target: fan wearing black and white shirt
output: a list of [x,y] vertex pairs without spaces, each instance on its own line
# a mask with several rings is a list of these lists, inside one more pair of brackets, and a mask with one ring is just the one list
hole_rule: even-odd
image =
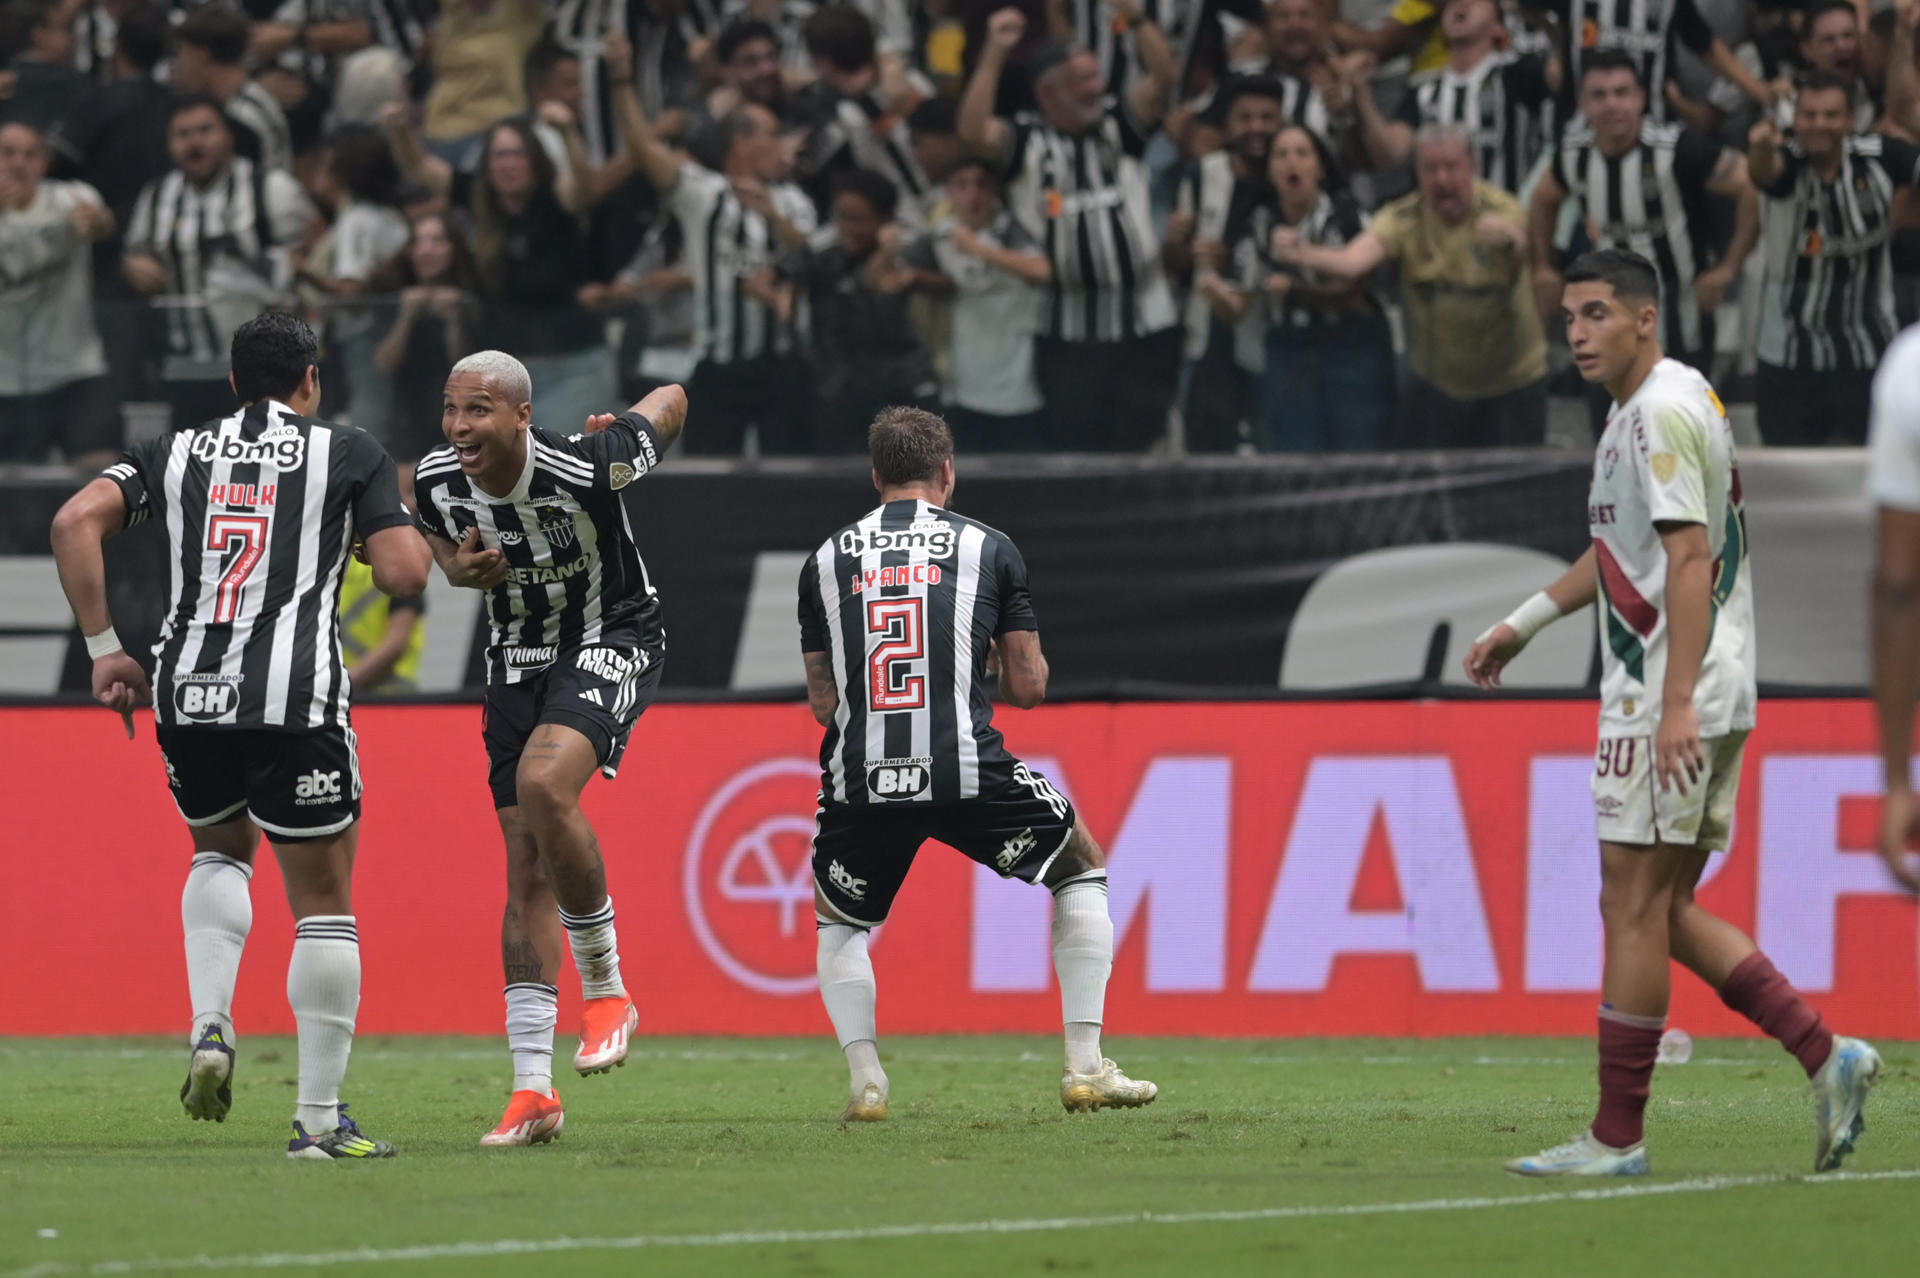
[[233,126],[238,154],[272,169],[287,171],[292,167],[294,146],[286,113],[278,101],[247,70],[250,30],[245,15],[211,3],[193,12],[174,29],[175,50],[171,73],[174,87],[183,93],[205,94],[220,102]]
[[523,364],[501,351],[484,351],[457,362],[446,384],[441,424],[449,445],[422,457],[414,473],[419,522],[450,584],[486,590],[491,633],[483,730],[492,798],[507,850],[508,898],[502,936],[508,1032],[516,1081],[506,1114],[482,1145],[529,1145],[551,1139],[564,1121],[551,1073],[563,926],[583,985],[583,1028],[573,1067],[583,1075],[604,1072],[623,1062],[638,1018],[620,977],[613,910],[599,843],[579,808],[580,795],[596,771],[614,777],[635,723],[658,687],[666,651],[659,603],[635,544],[620,491],[652,470],[683,430],[687,399],[679,386],[662,387],[623,414],[591,417],[583,434],[566,435],[531,424],[532,383]]
[[1108,96],[1102,70],[1091,52],[1052,46],[1034,58],[1036,113],[1008,121],[993,114],[1003,68],[1027,29],[1020,10],[1003,8],[990,18],[989,41],[962,100],[957,130],[963,142],[1001,164],[1011,209],[1043,245],[1055,270],[1042,320],[1039,375],[1057,445],[1074,450],[1141,451],[1158,439],[1166,423],[1179,357],[1179,330],[1149,206],[1145,148],[1165,109],[1178,71],[1165,39],[1141,14],[1136,0],[1112,0],[1116,18],[1131,27],[1145,67],[1118,103]]
[[1490,184],[1518,194],[1544,143],[1543,124],[1562,81],[1558,59],[1513,53],[1502,48],[1505,27],[1497,0],[1448,0],[1440,19],[1448,50],[1447,65],[1412,78],[1395,118],[1384,117],[1374,100],[1370,79],[1362,78],[1354,97],[1362,141],[1375,168],[1384,170],[1400,167],[1411,153],[1415,133],[1423,123],[1455,124],[1469,131],[1473,140],[1477,176]]
[[684,265],[694,284],[695,345],[701,359],[693,378],[693,400],[699,404],[698,433],[689,440],[689,452],[737,455],[749,426],[757,426],[762,453],[796,453],[806,449],[810,402],[803,363],[797,357],[790,324],[781,318],[772,267],[781,256],[803,246],[818,222],[813,204],[797,187],[781,180],[784,170],[777,117],[763,106],[747,102],[713,123],[695,143],[721,162],[716,172],[668,148],[657,135],[624,68],[632,66],[617,33],[609,33],[607,65],[614,82],[614,109],[628,151],[641,174],[663,195],[666,208],[681,222],[685,243]]

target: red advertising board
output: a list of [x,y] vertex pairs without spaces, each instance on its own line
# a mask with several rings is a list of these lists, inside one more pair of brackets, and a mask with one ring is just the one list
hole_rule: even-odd
[[[1077,705],[1002,715],[1011,745],[1069,793],[1109,853],[1118,950],[1107,1010],[1110,1033],[1219,1035],[1581,1033],[1591,1030],[1598,978],[1597,863],[1588,790],[1595,708],[1577,703]],[[828,1032],[812,986],[814,939],[808,861],[818,732],[801,706],[673,706],[645,715],[618,781],[591,785],[587,804],[605,847],[626,976],[649,1032],[756,1034]],[[191,847],[168,796],[148,719],[132,744],[103,710],[0,710],[7,837],[0,911],[0,1034],[184,1031],[187,1015],[177,900]],[[1861,702],[1770,702],[1747,753],[1733,852],[1717,859],[1700,899],[1750,932],[1839,1028],[1878,1037],[1920,1037],[1914,904],[1895,893],[1871,850],[1877,778],[1870,709]],[[373,708],[357,714],[366,796],[356,891],[365,973],[364,1032],[498,1032],[502,1020],[497,945],[503,858],[486,791],[477,708]],[[1046,1031],[1059,1022],[1050,964],[1049,898],[929,844],[874,946],[885,1032]],[[236,1013],[244,1032],[290,1029],[282,989],[292,927],[264,852]],[[1698,1034],[1745,1031],[1693,978],[1677,972],[1672,1022]]]

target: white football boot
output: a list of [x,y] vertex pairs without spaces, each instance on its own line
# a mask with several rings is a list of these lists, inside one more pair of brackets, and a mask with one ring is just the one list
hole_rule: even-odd
[[1063,1071],[1060,1086],[1061,1103],[1068,1112],[1091,1112],[1110,1107],[1119,1108],[1139,1107],[1152,1103],[1157,1096],[1157,1085],[1149,1081],[1131,1079],[1110,1059],[1103,1059],[1098,1073],[1079,1073],[1069,1069]]
[[1531,1177],[1564,1176],[1615,1177],[1645,1176],[1651,1170],[1644,1140],[1622,1150],[1599,1143],[1589,1130],[1568,1142],[1531,1155],[1507,1161],[1505,1168],[1508,1172]]
[[1811,1080],[1815,1098],[1817,1130],[1815,1172],[1836,1171],[1851,1152],[1865,1128],[1863,1112],[1868,1093],[1878,1079],[1883,1063],[1877,1051],[1865,1041],[1836,1035],[1830,1057]]

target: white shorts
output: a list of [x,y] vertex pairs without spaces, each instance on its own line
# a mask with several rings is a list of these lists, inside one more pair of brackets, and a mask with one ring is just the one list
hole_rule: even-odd
[[1629,845],[1662,845],[1720,851],[1728,846],[1738,790],[1747,731],[1702,740],[1706,771],[1683,791],[1677,788],[1662,791],[1654,768],[1653,736],[1603,737],[1599,742],[1592,781],[1598,837],[1601,841]]

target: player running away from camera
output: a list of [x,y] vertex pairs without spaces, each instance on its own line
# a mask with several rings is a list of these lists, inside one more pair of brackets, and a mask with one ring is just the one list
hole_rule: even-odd
[[1862,1109],[1881,1062],[1870,1044],[1834,1035],[1747,935],[1703,909],[1694,894],[1711,854],[1727,849],[1745,741],[1755,722],[1757,697],[1752,581],[1731,428],[1706,378],[1659,349],[1658,276],[1645,257],[1609,248],[1580,257],[1564,277],[1561,313],[1581,376],[1606,388],[1615,403],[1597,447],[1588,510],[1592,546],[1561,578],[1480,637],[1465,659],[1468,678],[1485,689],[1498,685],[1502,670],[1543,626],[1597,601],[1603,665],[1600,733],[1593,782],[1600,850],[1604,960],[1598,1026],[1600,1100],[1591,1128],[1566,1144],[1506,1164],[1520,1175],[1632,1176],[1649,1172],[1642,1122],[1668,1006],[1671,957],[1708,983],[1728,1006],[1780,1041],[1811,1077],[1816,1103],[1815,1171],[1837,1169],[1863,1131]]
[[298,1092],[289,1157],[305,1159],[389,1157],[394,1147],[361,1134],[340,1102],[360,998],[361,962],[350,889],[362,796],[337,624],[339,583],[356,541],[379,589],[391,596],[417,596],[428,581],[429,557],[400,499],[394,465],[380,444],[363,431],[316,420],[320,396],[315,334],[295,317],[269,312],[241,326],[232,337],[230,382],[241,406],[232,415],[138,444],[64,505],[53,523],[52,545],[61,581],[92,654],[94,697],[122,714],[132,738],[132,709],[151,700],[147,677],[115,637],[108,610],[102,543],[126,528],[151,521],[169,542],[170,603],[154,652],[155,731],[172,794],[191,835],[194,852],[181,903],[191,1008],[189,1073],[179,1095],[189,1117],[223,1122],[231,1106],[236,1044],[231,1008],[241,957],[253,920],[249,883],[262,830],[275,849],[296,927],[286,986],[298,1031]]
[[1008,752],[993,725],[987,677],[996,661],[1002,695],[1024,709],[1041,704],[1048,680],[1022,556],[1005,534],[945,509],[955,485],[952,434],[943,419],[916,408],[884,409],[868,430],[874,484],[882,504],[823,543],[801,568],[799,618],[811,710],[826,731],[821,748],[823,778],[813,855],[817,919],[817,969],[822,998],[850,1067],[851,1097],[841,1121],[880,1121],[888,1117],[889,1083],[877,1056],[876,985],[868,950],[869,931],[883,923],[921,844],[935,838],[1006,877],[1046,886],[1054,895],[1053,954],[1062,997],[1066,1054],[1060,1100],[1070,1112],[1146,1105],[1158,1095],[1154,1083],[1130,1079],[1100,1052],[1100,1029],[1114,946],[1104,856],[1063,794]]
[[491,793],[506,850],[507,901],[502,929],[507,1031],[515,1075],[506,1114],[481,1144],[518,1147],[552,1140],[564,1124],[562,1104],[551,1082],[563,930],[583,986],[583,1025],[573,1067],[584,1076],[623,1065],[639,1018],[621,979],[612,906],[599,841],[580,809],[580,795],[595,771],[614,778],[634,725],[657,691],[666,652],[660,605],[632,535],[620,491],[655,467],[682,432],[688,401],[679,386],[660,387],[623,414],[592,417],[583,433],[564,436],[531,425],[531,378],[522,363],[501,351],[482,351],[456,363],[445,385],[442,426],[449,444],[423,457],[414,472],[419,520],[450,583],[485,590],[491,630],[483,724]]

